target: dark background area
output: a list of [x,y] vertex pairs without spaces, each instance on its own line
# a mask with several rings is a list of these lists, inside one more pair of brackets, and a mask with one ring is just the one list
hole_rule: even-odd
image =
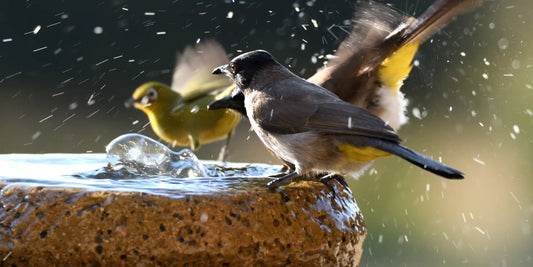
[[[530,266],[533,259],[533,239],[531,228],[533,217],[532,170],[533,152],[533,104],[532,47],[533,3],[529,0],[489,1],[473,13],[458,18],[422,46],[416,57],[417,63],[402,89],[411,103],[408,108],[409,123],[398,132],[406,145],[466,172],[465,181],[446,181],[395,158],[379,160],[358,180],[348,180],[367,222],[368,234],[361,266]],[[303,77],[311,76],[324,61],[312,62],[311,58],[332,53],[345,35],[344,30],[356,7],[355,1],[144,1],[30,1],[0,0],[0,153],[102,153],[110,140],[124,133],[137,132],[156,138],[143,112],[123,107],[123,101],[142,83],[152,80],[170,83],[176,53],[199,40],[215,39],[222,43],[230,57],[254,49],[269,49],[278,60]],[[230,148],[232,161],[279,163],[271,157],[249,129],[247,121],[241,121]],[[410,15],[418,15],[434,1],[390,1],[392,6]],[[216,159],[221,142],[203,146],[196,154],[202,159]],[[317,29],[313,25],[311,19],[318,21]]]
[[[3,140],[11,140],[0,147],[0,153],[88,152],[102,152],[106,144],[114,137],[125,132],[140,132],[146,125],[147,119],[141,112],[125,109],[122,104],[137,86],[149,80],[156,80],[169,83],[176,52],[200,40],[215,39],[222,43],[231,57],[243,52],[260,48],[269,50],[282,62],[303,77],[310,77],[323,62],[311,63],[311,56],[331,54],[346,35],[347,25],[354,11],[354,1],[298,1],[294,2],[276,1],[211,1],[205,2],[183,1],[89,1],[5,1],[0,9],[0,96],[5,103],[1,106],[1,119],[5,130],[0,133]],[[456,50],[445,50],[436,57],[427,57],[422,54],[424,69],[419,69],[418,81],[406,90],[419,91],[419,95],[408,92],[409,97],[421,97],[438,104],[442,98],[431,98],[432,92],[426,89],[434,82],[433,71],[442,58],[459,57]],[[458,46],[460,41],[473,42],[471,35],[462,33],[460,28],[437,36],[435,42],[447,42],[449,47]],[[393,5],[412,15],[421,13],[431,1],[412,3],[404,0]],[[447,95],[461,94],[460,88],[450,88]],[[312,24],[311,18],[320,23],[317,29]],[[155,137],[150,129],[142,133]],[[94,32],[99,28],[103,31],[99,35]],[[233,18],[227,18],[229,12],[233,12]],[[446,108],[450,103],[443,103],[442,107]],[[37,26],[41,29],[34,35]]]

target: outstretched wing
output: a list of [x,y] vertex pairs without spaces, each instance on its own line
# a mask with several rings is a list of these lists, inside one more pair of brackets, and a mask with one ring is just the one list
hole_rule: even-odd
[[183,53],[178,54],[176,66],[174,71],[171,85],[171,89],[182,95],[184,101],[187,102],[231,85],[231,81],[226,77],[212,74],[213,69],[229,62],[225,52],[221,45],[217,42],[213,40],[209,40],[194,46],[189,46],[184,49]]

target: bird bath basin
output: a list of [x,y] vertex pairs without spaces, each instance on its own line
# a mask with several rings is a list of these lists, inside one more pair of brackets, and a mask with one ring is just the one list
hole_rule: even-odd
[[336,181],[331,181],[337,197],[319,182],[307,181],[296,182],[283,187],[287,198],[266,188],[265,184],[272,179],[264,176],[279,173],[282,166],[257,164],[223,163],[211,161],[195,161],[193,165],[203,167],[201,171],[188,171],[193,177],[172,177],[151,167],[137,169],[127,165],[124,160],[113,161],[108,150],[108,154],[0,154],[0,260],[7,265],[91,264],[145,264],[184,265],[188,263],[202,265],[265,265],[307,264],[320,265],[357,265],[362,253],[362,246],[366,232],[364,221],[350,190]]

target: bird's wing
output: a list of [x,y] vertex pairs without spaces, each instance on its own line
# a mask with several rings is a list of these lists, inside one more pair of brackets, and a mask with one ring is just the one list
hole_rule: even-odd
[[[258,97],[254,104],[254,120],[264,129],[270,132],[280,134],[288,134],[312,131],[329,134],[356,135],[382,139],[392,142],[399,143],[400,139],[394,132],[394,130],[378,117],[361,108],[340,100],[325,89],[309,83],[304,80],[278,83],[276,92],[282,91],[283,95],[271,94],[267,97]],[[289,83],[292,87],[283,87]],[[314,87],[312,91],[308,89]]]
[[[376,87],[377,74],[376,70],[381,66],[385,59],[389,58],[395,51],[407,44],[412,43],[421,44],[443,27],[455,16],[468,12],[482,4],[485,0],[437,0],[420,16],[416,19],[405,15],[384,4],[371,2],[361,4],[354,16],[351,32],[338,48],[333,59],[308,80],[336,93],[343,100],[359,105],[365,104],[365,99],[371,98]],[[408,75],[411,66],[407,61],[404,65],[409,67],[406,71]]]
[[308,80],[333,92],[342,99],[348,102],[365,107],[364,104],[367,99],[371,98],[376,88],[376,76],[374,71],[378,65],[394,51],[397,47],[383,47],[382,43],[391,33],[396,28],[404,22],[409,21],[408,17],[403,15],[398,11],[387,5],[376,2],[369,1],[367,2],[363,1],[358,7],[351,23],[351,30],[348,37],[339,45],[333,59],[328,62],[326,66],[320,69],[311,77]]
[[229,62],[225,52],[221,45],[217,42],[213,40],[209,40],[193,46],[188,46],[182,53],[177,56],[176,66],[172,78],[171,89],[179,93],[185,102],[190,101],[223,88],[229,87],[232,83],[227,77],[222,76],[212,75],[213,69]]

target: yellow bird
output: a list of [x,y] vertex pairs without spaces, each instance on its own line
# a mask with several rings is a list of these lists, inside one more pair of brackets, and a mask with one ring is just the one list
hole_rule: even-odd
[[[211,75],[212,69],[229,61],[223,48],[216,41],[208,41],[192,47],[186,47],[182,54],[178,56],[176,66],[174,71],[171,86],[158,82],[147,82],[138,87],[133,94],[125,103],[126,107],[132,106],[142,111],[148,116],[152,129],[160,138],[174,146],[188,146],[193,150],[198,149],[200,145],[216,141],[226,137],[228,141],[233,129],[238,123],[240,119],[240,113],[230,109],[223,109],[215,111],[207,111],[207,105],[213,101],[231,95],[234,87],[228,79]],[[225,146],[220,156],[225,156]]]

